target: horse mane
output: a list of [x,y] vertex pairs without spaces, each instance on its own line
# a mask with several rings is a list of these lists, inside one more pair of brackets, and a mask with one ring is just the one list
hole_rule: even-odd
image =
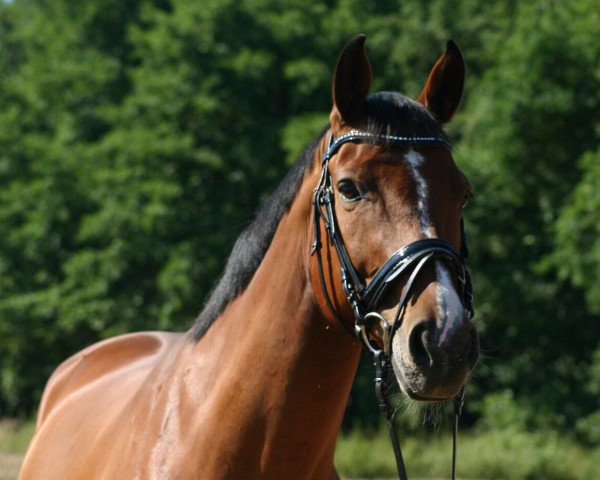
[[[318,146],[328,128],[327,126],[313,140],[297,160],[273,193],[259,211],[255,218],[246,228],[237,239],[221,276],[192,327],[191,334],[194,340],[199,341],[228,305],[232,301],[246,288],[263,259],[269,247],[281,219],[288,210],[299,189],[305,174],[310,168]],[[364,121],[359,128],[370,133],[394,135],[428,135],[446,137],[440,125],[424,107],[401,94],[394,92],[379,92],[369,97],[366,104]]]
[[306,149],[296,161],[270,197],[260,209],[255,218],[244,230],[237,239],[221,276],[193,325],[191,333],[195,340],[199,340],[232,300],[236,298],[247,286],[265,256],[280,221],[289,208],[298,191],[306,172],[311,166],[317,148],[326,130],[324,128],[321,133],[315,137]]

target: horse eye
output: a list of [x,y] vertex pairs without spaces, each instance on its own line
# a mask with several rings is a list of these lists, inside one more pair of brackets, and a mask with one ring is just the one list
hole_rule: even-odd
[[464,196],[461,203],[461,208],[465,208],[469,203],[470,201],[474,196],[475,195],[471,192],[467,192]]
[[355,201],[361,200],[363,198],[360,192],[353,181],[345,179],[337,183],[337,188],[343,199],[350,202]]

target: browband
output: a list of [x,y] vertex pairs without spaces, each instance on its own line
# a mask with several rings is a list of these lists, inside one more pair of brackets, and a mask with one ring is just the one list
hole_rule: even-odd
[[364,143],[368,142],[377,145],[413,146],[441,146],[451,151],[451,144],[443,138],[432,136],[406,136],[380,135],[362,131],[352,130],[334,140],[333,133],[331,135],[328,147],[323,157],[323,163],[327,162],[339,149],[344,143]]

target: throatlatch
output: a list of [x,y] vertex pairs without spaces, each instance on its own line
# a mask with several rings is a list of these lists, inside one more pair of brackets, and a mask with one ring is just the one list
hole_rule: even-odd
[[[468,253],[463,225],[461,220],[461,250],[459,254],[448,242],[435,238],[422,239],[404,246],[391,256],[378,271],[368,286],[354,267],[339,231],[334,208],[334,195],[331,175],[329,171],[329,161],[342,145],[349,143],[366,143],[383,146],[419,147],[427,146],[451,148],[450,144],[442,137],[409,137],[373,134],[361,131],[353,130],[335,140],[332,133],[322,160],[322,171],[319,183],[315,189],[313,198],[314,210],[314,240],[311,253],[317,255],[318,270],[321,286],[326,303],[334,316],[350,334],[357,336],[366,350],[372,355],[375,368],[375,388],[379,405],[387,420],[400,480],[408,480],[399,442],[393,424],[394,413],[389,401],[387,380],[392,374],[391,359],[393,335],[400,326],[414,282],[424,266],[433,258],[442,260],[456,272],[460,287],[463,305],[470,319],[474,316],[472,304],[472,285],[465,263]],[[343,320],[335,308],[328,293],[324,276],[321,251],[321,220],[334,247],[341,266],[342,287],[354,315],[354,329]],[[376,311],[387,289],[396,278],[411,271],[399,301],[394,320],[391,325]],[[455,480],[458,423],[464,400],[464,386],[454,400],[452,467],[452,479]],[[369,336],[367,320],[375,317],[383,327],[383,345],[378,347]]]

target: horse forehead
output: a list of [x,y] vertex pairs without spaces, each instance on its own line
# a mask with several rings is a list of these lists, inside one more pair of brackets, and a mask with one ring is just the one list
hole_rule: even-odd
[[365,143],[343,146],[348,147],[340,152],[340,167],[369,177],[375,177],[394,182],[413,183],[416,179],[415,173],[419,172],[419,180],[438,185],[444,184],[453,186],[465,177],[455,164],[450,151],[444,148],[434,147],[423,148],[382,146]]

